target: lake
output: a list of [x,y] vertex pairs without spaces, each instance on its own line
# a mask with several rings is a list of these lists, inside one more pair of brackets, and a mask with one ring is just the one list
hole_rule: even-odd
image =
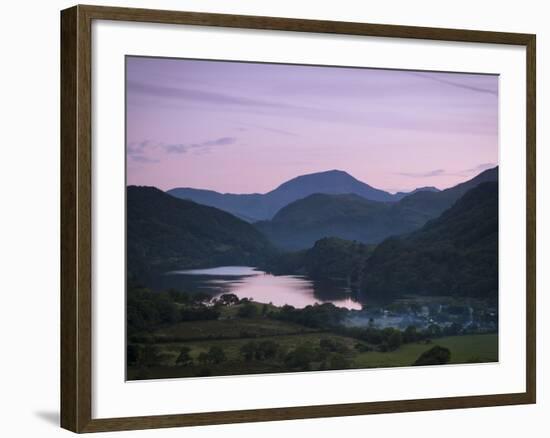
[[315,282],[303,276],[287,275],[275,275],[247,266],[225,266],[216,268],[172,271],[156,277],[153,285],[155,289],[162,290],[173,288],[190,293],[205,292],[215,297],[231,292],[241,298],[249,298],[260,303],[271,303],[277,306],[288,304],[297,308],[301,308],[318,303],[330,302],[339,307],[361,310],[361,304],[353,297],[350,289],[344,285],[333,283],[323,283]]

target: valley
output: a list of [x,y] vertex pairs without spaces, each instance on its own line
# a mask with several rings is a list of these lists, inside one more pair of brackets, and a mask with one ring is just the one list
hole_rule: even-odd
[[220,209],[185,200],[149,187],[128,187],[128,377],[134,379],[398,366],[421,364],[489,362],[498,360],[498,194],[497,169],[491,169],[464,183],[443,191],[419,191],[391,202],[370,200],[355,194],[311,194],[282,207],[270,221],[248,222]]

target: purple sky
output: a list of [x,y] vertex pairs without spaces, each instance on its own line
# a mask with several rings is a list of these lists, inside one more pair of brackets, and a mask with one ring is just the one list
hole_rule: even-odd
[[321,67],[127,57],[127,183],[162,188],[191,187],[236,193],[263,193],[298,175],[339,168],[372,186],[392,192],[409,190],[422,186],[450,187],[498,163],[498,76],[483,75]]

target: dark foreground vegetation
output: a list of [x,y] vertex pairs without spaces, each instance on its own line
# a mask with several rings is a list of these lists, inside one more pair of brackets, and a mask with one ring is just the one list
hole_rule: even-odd
[[498,357],[497,334],[474,334],[464,331],[458,335],[455,327],[443,330],[436,326],[419,329],[411,325],[403,330],[390,327],[380,328],[374,326],[354,327],[348,325],[349,318],[362,314],[329,304],[313,305],[300,310],[290,306],[277,307],[239,298],[229,293],[214,299],[202,294],[191,295],[176,291],[154,292],[142,288],[132,287],[128,289],[127,354],[128,376],[129,380],[174,377],[182,377],[347,369],[358,368],[497,361]]

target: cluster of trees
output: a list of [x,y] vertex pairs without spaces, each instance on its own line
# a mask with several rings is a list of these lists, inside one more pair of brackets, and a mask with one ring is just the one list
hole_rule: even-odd
[[303,343],[290,350],[286,349],[276,342],[272,340],[268,340],[260,342],[254,341],[248,342],[241,347],[240,352],[244,360],[248,362],[253,361],[271,361],[275,360],[280,362],[286,370],[305,371],[313,369],[315,367],[322,370],[333,369],[340,369],[349,368],[351,362],[347,357],[351,351],[344,343],[331,338],[321,338],[318,345],[307,343]]
[[254,341],[250,341],[245,344],[241,347],[240,352],[245,361],[260,360],[268,360],[273,359],[279,356],[283,351],[281,347],[277,342],[270,340],[266,340],[260,342]]
[[[129,286],[127,294],[127,323],[128,335],[133,335],[137,333],[150,331],[160,326],[187,321],[213,320],[218,319],[221,313],[221,307],[226,306],[240,305],[237,315],[242,318],[250,318],[258,315],[260,311],[257,306],[245,298],[240,300],[235,294],[225,294],[215,299],[205,293],[188,294],[175,290],[156,292],[144,288]],[[268,307],[264,306],[261,312],[266,313]]]
[[346,317],[349,311],[344,308],[337,307],[331,303],[323,303],[319,304],[309,305],[304,308],[300,309],[295,308],[289,305],[284,305],[279,312],[272,313],[273,318],[296,323],[310,328],[327,329],[339,326]]
[[355,241],[350,241],[335,237],[326,237],[317,241],[310,249],[283,253],[271,259],[265,270],[276,273],[283,273],[304,274],[315,280],[344,280],[353,284],[360,284],[363,266],[375,247]]
[[210,297],[199,294],[191,296],[177,291],[159,292],[154,292],[146,288],[128,287],[127,296],[127,327],[128,335],[150,330],[163,325],[167,325],[182,321],[210,320],[219,318],[220,313],[219,309],[214,306],[207,306],[206,303]]
[[[187,346],[182,346],[176,360],[176,366],[191,366],[198,364],[202,366],[213,365],[217,365],[227,360],[226,353],[222,347],[215,345],[210,347],[207,351],[203,351],[194,359],[191,354],[191,348]],[[159,347],[153,344],[147,344],[143,345],[137,344],[128,344],[127,349],[127,361],[128,365],[145,367],[158,366],[164,359],[168,360],[168,356],[164,357],[161,353]]]
[[[419,330],[414,326],[409,326],[404,330],[389,327],[381,329],[373,327],[348,327],[342,326],[333,330],[340,335],[354,338],[374,346],[379,352],[386,352],[395,350],[404,344],[416,342],[423,342],[430,343],[432,339],[444,336],[449,336],[455,334],[456,327],[451,326],[450,328],[442,329],[437,325],[433,324],[423,330]],[[365,346],[359,343],[356,348],[361,351],[365,351]]]

